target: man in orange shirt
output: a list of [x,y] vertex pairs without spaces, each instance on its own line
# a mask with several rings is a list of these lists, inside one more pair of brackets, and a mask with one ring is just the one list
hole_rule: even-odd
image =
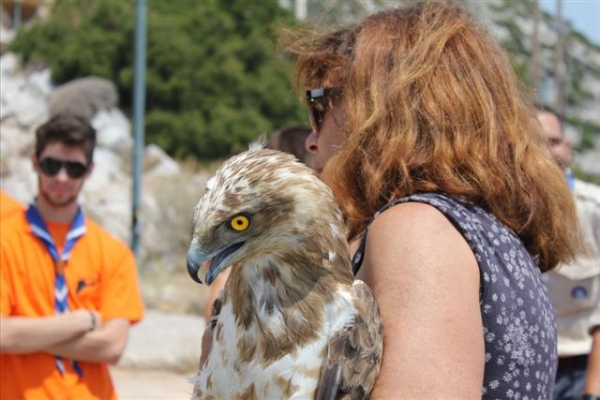
[[73,116],[58,115],[37,129],[32,165],[38,176],[38,194],[27,210],[4,221],[0,236],[0,399],[64,398],[73,399],[116,399],[117,395],[109,375],[108,364],[117,362],[126,346],[129,328],[143,317],[143,304],[139,290],[134,256],[128,247],[83,215],[77,197],[93,169],[92,157],[95,144],[95,132],[88,122]]

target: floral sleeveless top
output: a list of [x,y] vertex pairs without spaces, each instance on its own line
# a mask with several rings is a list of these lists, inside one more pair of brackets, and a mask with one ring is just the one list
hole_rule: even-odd
[[[491,214],[478,207],[470,205],[447,195],[435,193],[425,193],[410,196],[393,201],[380,210],[375,216],[395,205],[407,202],[423,202],[435,207],[449,219],[467,241],[478,262],[480,273],[480,285],[479,294],[485,346],[485,363],[482,398],[489,399],[551,399],[557,366],[557,343],[554,313],[536,261],[528,252],[521,241],[514,233]],[[355,275],[362,263],[368,228],[352,261]]]

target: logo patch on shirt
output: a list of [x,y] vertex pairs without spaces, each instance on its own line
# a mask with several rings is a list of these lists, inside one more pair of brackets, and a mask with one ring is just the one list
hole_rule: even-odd
[[97,284],[97,282],[96,281],[89,283],[82,279],[78,281],[76,292],[78,293],[80,292],[87,287],[89,287]]
[[577,286],[573,288],[571,294],[574,299],[578,299],[580,300],[584,299],[588,297],[587,289],[581,286]]

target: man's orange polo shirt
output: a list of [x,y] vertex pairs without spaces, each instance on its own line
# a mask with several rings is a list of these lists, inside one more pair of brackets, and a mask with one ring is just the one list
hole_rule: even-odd
[[0,220],[4,220],[8,217],[16,213],[25,209],[25,206],[7,194],[2,190],[0,190]]
[[[81,308],[97,310],[104,320],[115,318],[124,318],[134,323],[143,317],[143,306],[139,290],[134,256],[127,246],[112,236],[94,222],[86,218],[87,233],[78,240],[65,267],[65,275],[69,290],[68,304],[71,310]],[[24,212],[3,222],[0,238],[0,315],[11,316],[41,317],[54,315],[54,272],[53,261],[44,244],[32,234]],[[55,356],[42,352],[23,355],[0,354],[0,400],[45,398],[76,399],[116,399],[116,394],[106,364],[79,362],[84,375],[80,378],[73,370],[69,362],[64,363],[67,370],[63,375],[56,369]],[[69,225],[48,224],[48,228],[53,237],[64,237]],[[63,240],[55,244],[62,252]]]

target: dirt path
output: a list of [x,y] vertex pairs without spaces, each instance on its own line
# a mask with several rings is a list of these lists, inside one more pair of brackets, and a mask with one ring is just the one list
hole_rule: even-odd
[[120,400],[189,400],[191,395],[192,385],[187,381],[193,374],[178,374],[170,371],[150,370],[135,370],[127,368],[115,367],[111,367],[111,372]]
[[189,315],[170,313],[149,309],[143,321],[131,328],[125,353],[118,364],[109,368],[120,400],[189,400],[192,392],[192,385],[188,382],[194,373],[181,371],[193,371],[197,369],[200,348],[199,341],[204,328],[204,320],[200,317]]

